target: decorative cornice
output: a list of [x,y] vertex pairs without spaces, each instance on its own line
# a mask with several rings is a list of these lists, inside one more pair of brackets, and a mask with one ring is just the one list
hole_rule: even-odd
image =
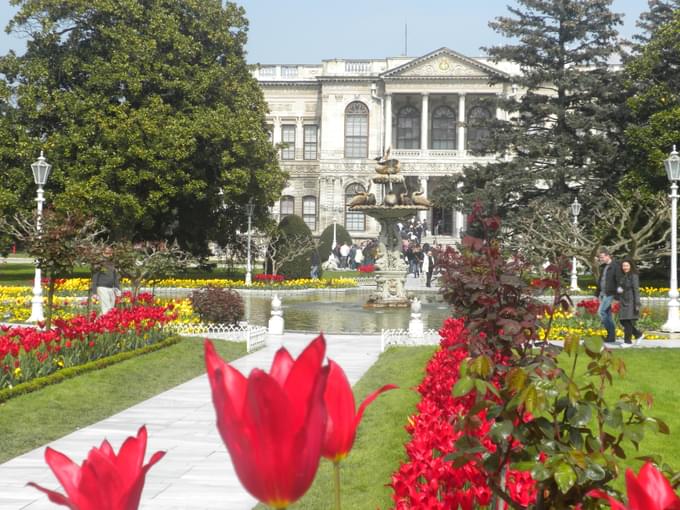
[[[421,57],[412,60],[402,65],[384,72],[379,75],[384,79],[389,78],[406,78],[402,76],[404,72],[417,66],[427,61],[442,55],[446,55],[463,62],[482,71],[483,73],[506,79],[511,78],[508,74],[504,72],[454,51],[446,47],[442,47]],[[449,76],[436,76],[422,77],[425,79],[446,79],[450,80],[453,77]],[[467,80],[471,77],[460,77]],[[407,77],[413,79],[412,75]]]

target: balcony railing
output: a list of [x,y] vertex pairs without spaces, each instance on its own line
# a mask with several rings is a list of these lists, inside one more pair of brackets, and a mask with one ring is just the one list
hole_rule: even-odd
[[345,61],[345,72],[355,74],[363,74],[371,72],[371,61]]

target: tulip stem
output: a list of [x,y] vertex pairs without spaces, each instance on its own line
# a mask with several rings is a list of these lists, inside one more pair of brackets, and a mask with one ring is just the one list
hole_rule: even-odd
[[340,462],[333,462],[334,471],[335,491],[335,510],[341,510],[340,487]]

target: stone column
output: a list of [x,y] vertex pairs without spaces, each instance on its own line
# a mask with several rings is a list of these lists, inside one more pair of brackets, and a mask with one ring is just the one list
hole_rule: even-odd
[[429,115],[428,109],[429,103],[429,97],[428,93],[422,93],[421,97],[422,101],[421,116],[421,142],[420,147],[421,151],[427,151],[428,147],[428,133],[429,121],[428,123]]
[[[423,192],[424,196],[429,198],[428,195],[428,177],[420,177],[420,188]],[[418,212],[418,217],[420,221],[426,220],[428,216],[429,210],[422,210]],[[428,230],[431,230],[432,226],[428,223]]]
[[295,160],[303,160],[303,140],[304,134],[303,121],[302,117],[297,117],[296,122],[295,148]]
[[273,142],[275,145],[281,143],[281,120],[278,116],[273,119]]
[[466,119],[466,111],[465,96],[464,92],[459,94],[458,117],[457,149],[460,155],[465,155],[465,145],[466,129],[465,125]]
[[384,118],[385,125],[385,151],[392,146],[392,93],[385,93],[385,120]]

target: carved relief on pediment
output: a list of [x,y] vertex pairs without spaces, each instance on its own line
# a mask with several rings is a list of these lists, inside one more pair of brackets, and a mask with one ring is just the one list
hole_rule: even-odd
[[470,65],[447,56],[438,56],[414,66],[403,71],[400,75],[405,76],[449,76],[453,77],[460,76],[485,76],[486,74],[481,70]]

